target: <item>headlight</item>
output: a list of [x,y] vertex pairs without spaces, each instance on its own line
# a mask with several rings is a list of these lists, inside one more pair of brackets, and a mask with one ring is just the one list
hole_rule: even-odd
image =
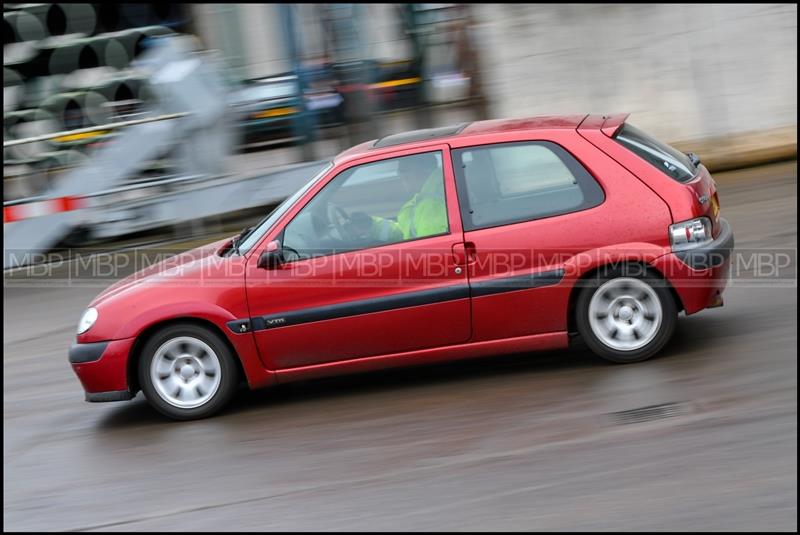
[[697,247],[713,240],[712,235],[712,227],[710,219],[703,217],[691,220],[674,224],[669,227],[669,235],[673,251],[685,250]]
[[98,311],[94,308],[88,308],[81,317],[78,325],[77,334],[82,334],[89,330],[94,324],[98,316]]

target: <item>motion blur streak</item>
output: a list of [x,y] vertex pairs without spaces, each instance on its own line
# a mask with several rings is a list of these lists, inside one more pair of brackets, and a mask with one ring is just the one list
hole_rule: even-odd
[[[4,3],[4,528],[10,530],[592,530],[797,530],[797,97],[797,4],[120,4]],[[415,129],[544,115],[626,112],[637,126],[681,150],[696,153],[718,182],[720,206],[736,234],[736,249],[754,254],[791,259],[783,281],[732,279],[720,308],[680,318],[674,340],[653,360],[626,366],[605,364],[586,349],[499,357],[306,382],[239,394],[230,407],[213,419],[178,424],[161,417],[142,399],[110,404],[88,404],[66,358],[81,313],[96,294],[118,276],[104,262],[64,262],[52,269],[61,280],[28,280],[27,267],[46,269],[51,258],[112,250],[179,239],[186,249],[238,234],[307,182],[336,154],[362,142]],[[132,127],[128,121],[173,117]],[[76,278],[100,264],[99,273]]]
[[[606,365],[584,350],[497,358],[303,383],[241,394],[233,407],[211,420],[177,424],[159,416],[140,398],[124,405],[85,405],[79,396],[64,351],[74,336],[76,315],[96,292],[96,288],[7,288],[4,300],[4,525],[9,530],[123,529],[128,530],[431,530],[794,530],[797,526],[797,280],[791,288],[732,286],[725,295],[725,307],[680,320],[674,341],[654,360],[627,366]],[[717,175],[726,217],[737,232],[737,247],[797,249],[796,162]]]

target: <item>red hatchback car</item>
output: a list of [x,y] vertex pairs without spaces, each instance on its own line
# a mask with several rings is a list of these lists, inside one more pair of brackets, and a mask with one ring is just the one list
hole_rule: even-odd
[[184,253],[117,282],[97,297],[83,314],[68,358],[90,401],[127,400],[140,390],[157,410],[177,420],[206,417],[224,407],[244,379],[251,388],[326,375],[498,354],[567,347],[572,335],[578,334],[595,354],[614,362],[635,362],[655,355],[671,337],[680,310],[687,315],[722,304],[733,244],[732,229],[720,215],[715,183],[697,157],[677,151],[625,122],[627,115],[582,115],[487,121],[393,135],[345,151],[257,225],[235,237]]

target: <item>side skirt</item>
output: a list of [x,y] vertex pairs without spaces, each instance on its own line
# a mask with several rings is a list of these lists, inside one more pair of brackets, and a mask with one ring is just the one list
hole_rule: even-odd
[[497,340],[484,341],[406,352],[318,364],[273,371],[278,383],[286,383],[294,381],[337,375],[363,372],[394,367],[418,365],[470,358],[531,351],[568,348],[568,332],[555,332]]

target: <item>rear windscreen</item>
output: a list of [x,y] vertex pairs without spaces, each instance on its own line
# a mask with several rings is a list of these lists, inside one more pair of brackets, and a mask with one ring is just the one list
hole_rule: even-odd
[[680,182],[688,182],[696,175],[697,169],[687,155],[655,139],[634,126],[625,123],[616,136],[615,139],[627,148],[662,171],[672,178]]

